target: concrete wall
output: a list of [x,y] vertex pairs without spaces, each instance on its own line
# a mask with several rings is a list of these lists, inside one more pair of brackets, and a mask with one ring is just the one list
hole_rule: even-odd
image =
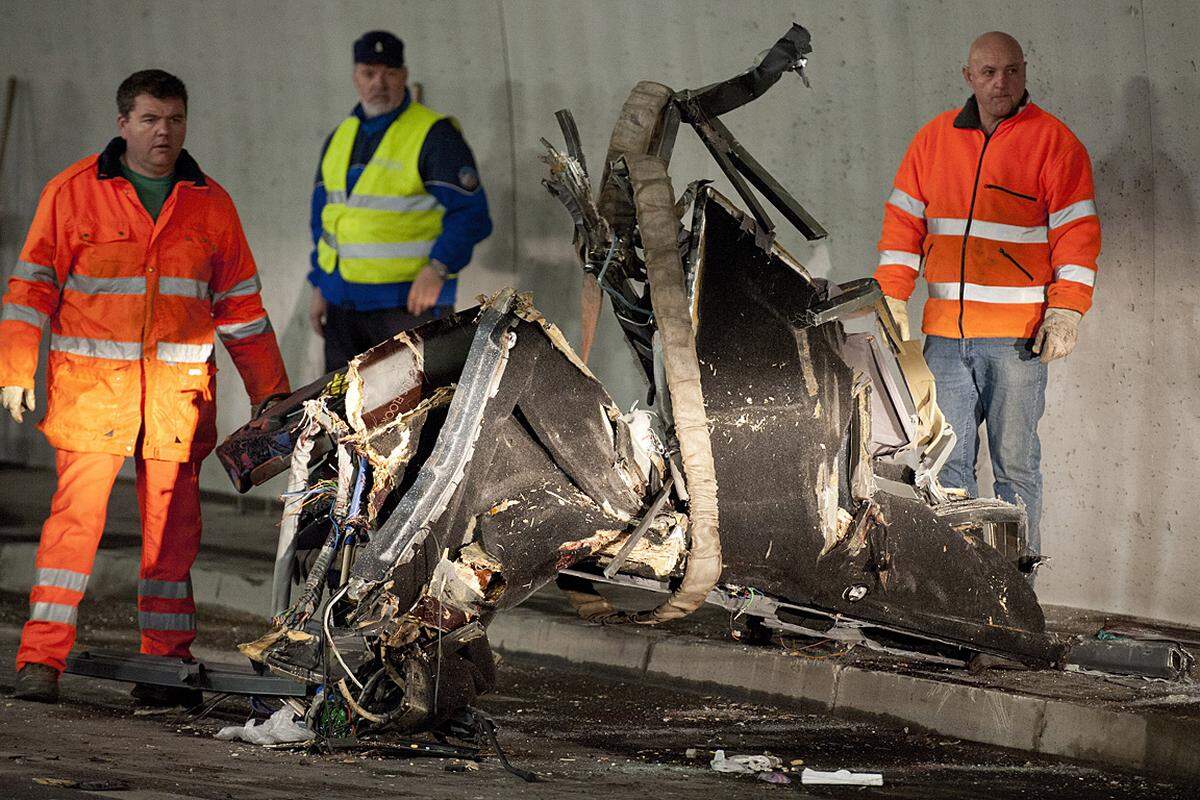
[[[950,1],[757,3],[739,6],[720,2],[401,2],[9,3],[0,35],[0,77],[13,73],[21,80],[8,159],[0,184],[0,256],[11,265],[42,184],[67,163],[98,148],[114,131],[113,93],[118,82],[132,70],[157,65],[185,78],[193,95],[188,147],[237,200],[264,279],[265,297],[296,385],[318,374],[318,345],[305,325],[308,194],[322,137],[355,102],[349,79],[349,43],[368,27],[389,27],[406,39],[412,79],[424,83],[428,104],[459,117],[479,160],[497,226],[463,281],[461,301],[510,283],[535,292],[539,306],[574,339],[578,336],[577,286],[567,216],[540,186],[539,136],[559,141],[553,111],[572,108],[596,170],[613,120],[632,82],[645,77],[683,88],[724,78],[749,66],[796,18],[814,33],[810,91],[790,75],[762,102],[729,115],[728,124],[833,233],[829,245],[814,253],[793,235],[783,240],[818,272],[842,281],[871,272],[883,201],[904,146],[921,122],[966,98],[959,71],[970,38],[991,27],[1010,31],[1027,46],[1031,95],[1074,129],[1094,157],[1105,241],[1096,307],[1084,322],[1079,350],[1053,368],[1043,435],[1048,497],[1044,537],[1051,564],[1038,588],[1045,600],[1193,622],[1200,607],[1192,588],[1200,565],[1200,525],[1190,507],[1194,455],[1200,447],[1200,363],[1194,343],[1200,293],[1200,144],[1199,22],[1191,2],[1009,2],[998,8]],[[600,375],[626,406],[641,394],[613,322],[604,320],[594,359]],[[48,454],[36,435],[7,424],[0,431],[0,458],[47,464]],[[673,169],[678,184],[717,172],[690,132],[682,132]],[[245,420],[247,406],[235,373],[222,352],[221,430],[226,433]],[[224,489],[224,478],[210,460],[205,485]]]

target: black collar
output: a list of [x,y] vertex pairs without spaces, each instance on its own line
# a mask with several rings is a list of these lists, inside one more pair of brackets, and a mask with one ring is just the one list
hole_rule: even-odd
[[[954,121],[954,127],[962,129],[983,129],[976,98],[973,94],[966,102]],[[1018,114],[1029,103],[1029,94],[1027,90],[1015,108],[1002,119],[1008,119]]]
[[[107,180],[122,175],[121,157],[126,149],[126,141],[120,137],[115,137],[108,144],[99,157],[97,164],[97,175],[99,180]],[[182,182],[190,182],[197,186],[206,186],[206,180],[197,163],[187,150],[182,150],[176,162],[173,175],[172,188],[176,184]]]

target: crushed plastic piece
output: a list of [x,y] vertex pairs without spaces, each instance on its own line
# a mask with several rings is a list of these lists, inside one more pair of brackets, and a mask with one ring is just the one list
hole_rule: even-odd
[[214,736],[218,739],[227,741],[240,740],[259,745],[305,742],[314,738],[315,734],[301,723],[295,721],[295,712],[291,707],[285,705],[260,724],[251,719],[246,722],[244,726],[230,726],[223,728]]
[[734,755],[726,757],[724,750],[717,750],[710,762],[710,766],[714,771],[726,773],[745,774],[763,773],[777,771],[783,766],[780,758],[766,754],[758,755]]

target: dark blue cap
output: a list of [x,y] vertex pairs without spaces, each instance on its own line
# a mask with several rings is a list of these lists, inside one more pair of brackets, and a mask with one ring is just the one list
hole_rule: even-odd
[[373,64],[382,64],[389,67],[399,68],[404,66],[404,46],[402,40],[389,32],[376,30],[367,32],[353,43],[353,54],[355,63]]

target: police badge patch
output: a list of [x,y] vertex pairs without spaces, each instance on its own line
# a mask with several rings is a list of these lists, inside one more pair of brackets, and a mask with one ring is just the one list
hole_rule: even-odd
[[462,188],[468,191],[474,191],[479,185],[479,178],[475,169],[469,166],[464,166],[459,171],[457,177],[458,182]]

